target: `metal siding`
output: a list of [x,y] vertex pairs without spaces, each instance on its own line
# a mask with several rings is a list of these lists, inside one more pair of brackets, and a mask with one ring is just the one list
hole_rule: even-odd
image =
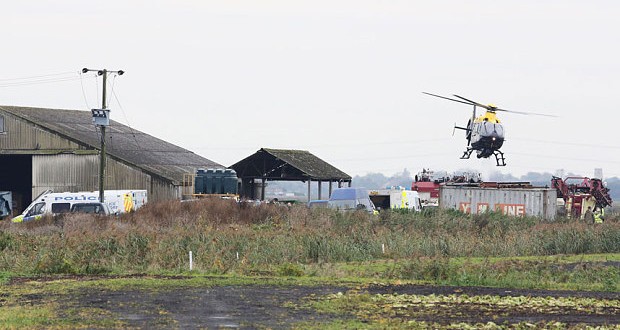
[[[32,190],[33,198],[49,188],[55,191],[98,191],[99,156],[95,154],[86,155],[67,154],[33,155],[32,170]],[[4,117],[5,132],[0,134],[0,150],[29,151],[38,152],[48,150],[56,153],[64,151],[71,151],[88,149],[88,147],[71,141],[59,135],[45,130],[38,126],[4,111],[0,110],[0,114]],[[172,199],[181,199],[181,187],[163,178],[149,175],[142,170],[107,156],[106,161],[106,189],[145,189],[149,192],[148,200],[153,202]]]
[[0,112],[0,115],[4,116],[5,124],[5,132],[0,135],[0,149],[7,150],[68,150],[83,149],[80,145],[54,134],[5,112]]
[[149,201],[158,201],[176,199],[181,199],[181,186],[174,185],[168,181],[165,181],[158,178],[153,178],[152,181],[149,192],[150,192]]
[[49,188],[57,192],[93,191],[98,189],[98,182],[97,178],[98,168],[98,155],[93,155],[58,154],[60,155],[33,155],[32,166],[32,190],[33,198]]
[[510,214],[521,214],[521,212],[529,216],[536,216],[550,220],[555,218],[556,208],[556,190],[547,188],[489,188],[467,187],[441,186],[440,191],[440,207],[445,208],[450,208],[473,213],[477,213],[478,207],[482,207],[487,202],[489,210],[495,210],[496,206],[500,207]]
[[[59,192],[98,191],[99,155],[91,155],[58,154],[60,155],[34,155],[32,168],[33,178],[32,189],[33,197],[48,189]],[[106,189],[146,189],[148,193],[148,200],[152,202],[173,199],[181,199],[180,186],[173,185],[169,181],[151,176],[139,170],[110,158],[106,158],[106,180],[105,185]]]

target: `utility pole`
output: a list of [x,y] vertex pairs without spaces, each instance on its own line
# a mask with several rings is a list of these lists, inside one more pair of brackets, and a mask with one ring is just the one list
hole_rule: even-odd
[[106,156],[105,141],[106,128],[109,124],[109,110],[107,110],[106,90],[107,84],[107,77],[108,73],[123,75],[125,71],[121,70],[115,71],[110,71],[106,69],[100,70],[95,70],[86,68],[82,68],[82,73],[88,73],[86,72],[96,71],[99,76],[102,76],[103,80],[102,103],[102,109],[92,109],[94,124],[100,127],[101,133],[101,137],[99,177],[99,199],[102,204],[104,201],[104,193],[105,171]]

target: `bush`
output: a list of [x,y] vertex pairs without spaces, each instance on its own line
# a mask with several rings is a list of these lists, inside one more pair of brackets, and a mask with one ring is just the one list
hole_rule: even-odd
[[209,273],[257,273],[275,270],[288,276],[298,276],[301,264],[353,261],[367,261],[386,258],[409,259],[416,261],[407,271],[411,277],[420,279],[441,278],[456,272],[444,263],[447,258],[620,252],[620,223],[611,221],[597,226],[575,222],[545,223],[533,218],[514,218],[495,213],[469,216],[456,211],[435,209],[431,212],[416,213],[391,211],[375,216],[362,212],[343,213],[328,209],[309,209],[303,206],[290,207],[268,204],[256,206],[225,200],[207,199],[190,202],[169,201],[147,205],[136,212],[117,217],[103,218],[81,214],[68,214],[62,220],[51,218],[20,224],[0,221],[0,272],[37,273],[73,273],[96,274],[115,272],[183,272],[188,270],[188,251],[194,252],[194,270]]

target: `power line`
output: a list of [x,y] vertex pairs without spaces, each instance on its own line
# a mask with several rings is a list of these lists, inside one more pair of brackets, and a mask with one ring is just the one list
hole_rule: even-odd
[[46,78],[56,76],[61,76],[70,74],[74,75],[76,73],[73,71],[68,71],[66,72],[57,73],[49,74],[32,76],[13,78],[4,78],[0,79],[0,82],[7,81],[13,81],[26,80],[42,78]]
[[52,78],[46,79],[42,79],[27,81],[16,82],[10,83],[0,83],[0,87],[2,88],[13,87],[28,86],[42,84],[46,84],[59,82],[72,81],[78,80],[80,79],[79,75],[74,77]]
[[[89,111],[91,108],[88,103],[87,97],[85,92],[83,79],[82,79],[84,74],[80,72],[80,78],[81,88],[84,99],[86,106],[86,107]],[[93,75],[94,78],[98,77],[95,75]]]
[[[587,159],[581,158],[563,157],[559,157],[546,154],[544,155],[536,154],[522,153],[516,152],[512,152],[509,154],[535,157],[541,159],[548,159],[548,158],[564,160],[580,161],[589,162],[593,162],[592,158]],[[609,163],[620,164],[620,161],[616,161],[603,159],[597,159],[596,162],[599,163]]]
[[511,138],[510,140],[522,141],[529,142],[533,142],[549,144],[565,145],[570,146],[577,146],[584,147],[597,148],[620,149],[620,146],[603,145],[597,144],[575,143],[571,142],[553,141],[542,140],[523,138]]
[[[304,145],[301,145],[295,148],[309,149],[312,148],[348,148],[358,146],[383,145],[406,145],[426,143],[437,142],[451,140],[450,138],[443,138],[439,139],[412,140],[402,141],[373,142],[340,143],[336,145],[332,144]],[[238,146],[223,147],[208,147],[196,148],[196,150],[239,150],[248,149],[248,147],[236,147]]]
[[136,136],[135,131],[132,127],[127,117],[123,107],[121,104],[119,99],[116,93],[114,88],[115,82],[115,80],[117,76],[115,75],[113,79],[113,81],[111,85],[111,89],[113,96],[120,108],[126,123],[130,130],[132,136],[135,142],[138,149],[138,150],[142,151],[142,149],[138,141]]
[[447,153],[427,153],[425,154],[421,154],[409,155],[390,157],[368,157],[360,158],[338,159],[333,159],[333,161],[359,161],[382,160],[405,159],[415,159],[423,157],[436,156],[446,156],[449,154]]

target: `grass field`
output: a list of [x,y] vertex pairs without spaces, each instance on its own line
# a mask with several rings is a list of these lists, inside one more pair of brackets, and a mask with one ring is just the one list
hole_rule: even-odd
[[[75,307],[71,318],[58,311],[59,301],[46,297],[62,296],[76,290],[95,287],[121,292],[129,287],[159,291],[169,286],[186,288],[192,286],[261,284],[276,287],[291,285],[306,287],[326,286],[365,287],[369,285],[421,284],[555,290],[573,290],[617,293],[620,289],[620,223],[615,217],[598,226],[562,219],[548,223],[534,218],[513,218],[491,213],[471,216],[456,212],[439,210],[429,213],[387,212],[375,216],[364,213],[341,213],[326,209],[310,210],[302,206],[288,207],[268,204],[259,206],[239,205],[223,199],[181,203],[174,201],[148,205],[134,213],[114,218],[99,218],[86,215],[71,215],[22,224],[0,223],[0,282],[7,293],[0,301],[0,320],[12,327],[73,327],[87,325],[104,328],[127,326],[116,321],[109,309]],[[424,298],[413,294],[396,298],[353,292],[341,296],[327,295],[311,304],[293,303],[291,309],[309,308],[318,312],[327,309],[343,313],[355,319],[318,323],[318,327],[326,326],[358,328],[354,325],[362,321],[367,325],[406,328],[424,324],[407,311],[399,321],[387,321],[402,305],[413,306]],[[35,296],[37,308],[21,303]],[[619,309],[602,299],[601,303],[615,312]],[[193,270],[189,270],[189,251],[193,256]],[[531,304],[552,304],[542,298]],[[381,317],[377,319],[366,318],[367,312]],[[383,305],[387,314],[373,311]],[[588,305],[586,301],[576,301],[577,306]],[[352,311],[352,305],[365,306]],[[313,327],[312,322],[298,325]],[[507,301],[495,300],[500,306]]]

